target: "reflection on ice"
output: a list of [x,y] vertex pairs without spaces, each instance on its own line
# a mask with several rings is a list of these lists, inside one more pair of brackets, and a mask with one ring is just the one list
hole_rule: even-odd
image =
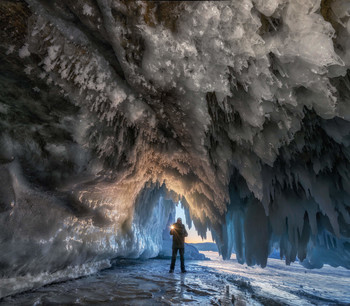
[[319,270],[308,270],[296,263],[286,267],[284,262],[276,259],[270,259],[268,265],[265,269],[238,264],[235,258],[225,262],[219,258],[215,252],[205,252],[206,256],[210,257],[212,261],[187,261],[189,273],[181,274],[177,266],[173,275],[168,273],[170,261],[157,259],[149,260],[117,260],[111,268],[88,277],[43,287],[33,292],[29,292],[4,299],[0,303],[0,305],[65,305],[69,304],[88,305],[96,303],[103,305],[176,305],[182,304],[191,305],[307,305],[315,304],[320,305],[345,305],[350,303],[348,289],[350,282],[350,272],[342,268],[334,268],[327,266]]
[[221,260],[215,252],[204,252],[213,260],[204,262],[200,265],[223,272],[226,276],[226,280],[234,284],[239,288],[243,288],[250,292],[252,298],[256,298],[261,301],[267,298],[291,305],[309,305],[314,302],[319,305],[329,305],[329,303],[350,303],[350,297],[348,293],[348,289],[350,282],[350,272],[343,268],[334,268],[329,266],[325,266],[321,269],[308,270],[296,262],[287,267],[282,260],[269,258],[267,268],[262,268],[257,266],[251,267],[237,264],[235,259],[227,261]]

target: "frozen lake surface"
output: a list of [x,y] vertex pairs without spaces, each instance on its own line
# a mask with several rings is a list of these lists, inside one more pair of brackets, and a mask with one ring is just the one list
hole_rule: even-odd
[[202,252],[212,259],[208,261],[187,261],[187,267],[188,273],[181,275],[178,261],[174,274],[168,274],[170,260],[151,259],[143,261],[139,260],[117,260],[111,268],[87,277],[49,285],[35,290],[2,299],[0,305],[88,305],[92,304],[107,305],[203,305],[350,305],[350,271],[343,268],[334,268],[327,266],[317,270],[308,270],[297,263],[287,267],[282,260],[269,259],[268,265],[265,269],[238,264],[235,258],[225,262],[219,258],[215,252]]

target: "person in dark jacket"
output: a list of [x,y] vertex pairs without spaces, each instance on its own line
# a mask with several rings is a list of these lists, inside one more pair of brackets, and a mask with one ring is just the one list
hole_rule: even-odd
[[172,252],[172,257],[171,264],[169,272],[173,273],[175,266],[176,258],[178,250],[179,250],[180,255],[181,267],[182,274],[186,272],[185,268],[184,259],[184,241],[188,234],[186,230],[184,225],[182,223],[182,219],[178,218],[176,223],[174,223],[171,227],[170,233],[173,237]]

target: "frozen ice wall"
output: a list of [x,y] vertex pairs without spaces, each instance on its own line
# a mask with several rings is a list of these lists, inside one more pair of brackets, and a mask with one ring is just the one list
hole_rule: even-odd
[[[240,261],[264,266],[273,247],[279,248],[287,263],[299,257],[307,267],[320,267],[324,263],[349,267],[350,257],[350,150],[350,36],[350,3],[345,0],[270,0],[166,2],[114,0],[44,1],[3,1],[0,5],[2,30],[0,52],[2,63],[0,85],[1,166],[0,170],[1,218],[6,230],[2,236],[7,251],[0,256],[3,275],[23,270],[37,260],[33,250],[42,254],[54,254],[53,259],[39,266],[44,270],[57,260],[57,267],[115,256],[152,256],[159,250],[161,233],[172,209],[158,199],[181,200],[197,230],[203,237],[210,228],[224,258],[228,258],[233,247]],[[24,254],[17,250],[17,241],[24,234],[26,245]],[[72,248],[64,257],[54,253],[68,245]]]

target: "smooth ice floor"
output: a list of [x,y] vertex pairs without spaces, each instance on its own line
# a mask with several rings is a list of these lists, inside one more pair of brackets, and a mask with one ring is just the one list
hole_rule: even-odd
[[90,276],[70,281],[49,285],[33,291],[6,298],[0,301],[0,305],[114,305],[233,305],[350,305],[350,271],[342,268],[334,268],[327,266],[319,270],[307,270],[297,263],[286,267],[283,261],[269,258],[269,264],[265,269],[238,264],[236,260],[223,261],[213,252],[203,252],[213,260],[209,261],[187,261],[188,274],[181,274],[178,260],[174,274],[168,274],[170,260],[153,259],[144,261],[138,260],[118,260],[111,268]]

